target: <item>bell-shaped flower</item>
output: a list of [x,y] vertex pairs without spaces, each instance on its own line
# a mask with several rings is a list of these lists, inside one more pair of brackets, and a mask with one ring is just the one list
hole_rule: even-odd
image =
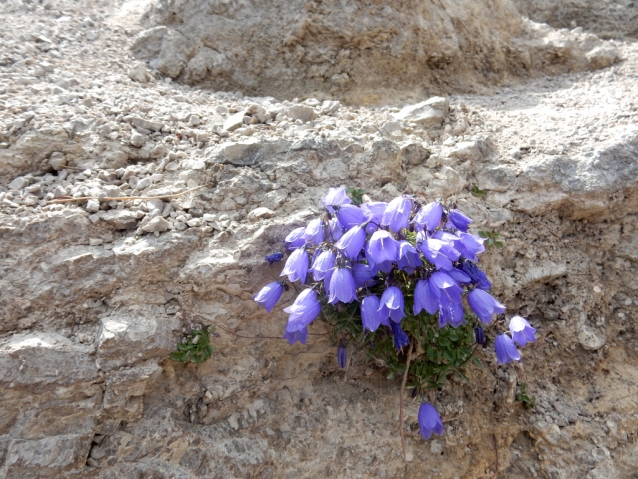
[[443,433],[444,427],[440,416],[436,408],[429,403],[426,402],[421,404],[418,413],[418,421],[421,434],[426,440],[430,438],[433,432],[440,436]]
[[343,235],[339,241],[335,245],[336,248],[341,251],[344,255],[353,260],[356,260],[363,248],[366,237],[366,233],[363,227],[359,225],[355,225]]
[[439,306],[439,327],[442,328],[448,324],[453,327],[458,327],[462,325],[464,321],[464,312],[462,302],[452,295],[448,294],[449,288],[442,291]]
[[315,260],[312,265],[311,271],[312,271],[314,280],[317,281],[323,280],[327,272],[334,267],[335,263],[335,255],[332,250],[325,250],[320,252],[320,253]]
[[295,229],[286,236],[285,240],[286,248],[289,250],[291,250],[299,248],[305,244],[305,240],[304,235],[306,228],[304,227],[300,227]]
[[340,240],[343,235],[343,226],[337,218],[332,218],[328,223],[328,228],[330,231],[330,241],[334,242]]
[[356,289],[353,277],[350,268],[340,268],[338,267],[334,269],[330,279],[329,288],[329,297],[328,302],[334,304],[338,301],[345,303],[349,303],[356,299]]
[[383,319],[389,318],[398,323],[405,317],[404,308],[404,299],[403,294],[399,288],[395,286],[389,286],[384,292],[381,298],[379,308],[379,316]]
[[488,293],[480,289],[473,289],[468,295],[468,303],[481,321],[485,324],[491,324],[493,314],[505,313],[506,308]]
[[475,338],[477,344],[483,346],[485,343],[485,336],[483,328],[479,326],[478,326],[474,328]]
[[512,339],[506,334],[501,334],[496,337],[494,345],[497,358],[497,364],[507,363],[511,363],[513,361],[517,361],[521,359],[520,354],[515,345]]
[[373,233],[366,246],[366,257],[373,263],[382,263],[385,261],[395,262],[398,258],[399,244],[390,232],[383,230],[379,230]]
[[298,330],[290,331],[286,328],[284,335],[283,334],[282,339],[286,339],[291,346],[298,341],[302,344],[306,344],[307,339],[308,335],[307,327],[302,327],[304,328]]
[[509,329],[512,335],[513,340],[517,343],[523,348],[528,342],[535,342],[535,333],[536,329],[531,326],[528,321],[520,316],[515,316],[510,319]]
[[380,326],[379,305],[379,299],[375,294],[364,297],[361,303],[361,316],[364,329],[374,332]]
[[415,224],[415,229],[418,231],[426,230],[432,232],[439,226],[442,218],[443,208],[439,202],[435,201],[424,206],[416,213],[412,222]]
[[321,201],[331,214],[334,212],[334,206],[338,207],[346,204],[350,204],[351,202],[350,198],[348,198],[346,190],[344,187],[340,187],[336,188],[329,188],[327,195]]
[[440,240],[428,238],[420,244],[420,249],[426,259],[435,266],[437,270],[443,269],[444,270],[449,270],[453,268],[452,261],[442,250],[449,247],[448,244]]
[[381,222],[384,213],[389,203],[383,202],[368,202],[361,205],[361,209],[363,210],[365,215],[368,222],[366,226],[366,232],[370,234],[377,230]]
[[363,224],[366,220],[364,213],[358,206],[347,204],[338,208],[336,212],[337,217],[342,226],[347,230],[348,230],[357,225]]
[[423,310],[427,311],[430,315],[436,313],[439,308],[439,296],[430,288],[429,279],[420,279],[417,283],[414,290],[414,297],[413,312],[415,316]]
[[277,262],[281,261],[283,257],[283,253],[279,252],[275,252],[265,257],[264,260],[269,262],[269,265],[271,265],[275,262]]
[[324,232],[323,221],[320,217],[311,221],[306,228],[304,232],[304,237],[307,242],[311,242],[316,245],[322,243],[324,240]]
[[419,253],[408,241],[403,240],[399,241],[398,260],[398,268],[410,274],[414,273],[415,269],[423,266],[421,259],[421,255]]
[[338,364],[341,369],[345,369],[347,361],[347,349],[345,345],[341,344],[338,348],[337,356],[338,362]]
[[269,314],[271,312],[277,302],[280,298],[284,288],[282,284],[278,282],[271,282],[265,286],[255,295],[253,299],[259,304],[264,307]]
[[383,214],[381,221],[381,226],[387,226],[397,234],[402,228],[407,228],[410,214],[412,207],[412,202],[407,198],[402,196],[392,200],[387,206]]
[[330,296],[330,282],[333,274],[335,270],[334,267],[326,272],[323,280],[324,286],[325,291],[327,296]]
[[284,312],[289,313],[287,328],[287,331],[292,332],[300,330],[306,327],[317,317],[320,312],[320,304],[316,296],[316,292],[312,289],[308,288],[301,292],[297,297],[292,305],[284,309]]
[[459,251],[462,257],[474,261],[478,261],[477,255],[485,251],[484,243],[485,239],[470,233],[464,233],[459,231],[457,234],[457,239],[454,243],[454,247]]
[[360,263],[356,263],[352,268],[352,272],[355,283],[357,289],[364,287],[369,287],[374,286],[377,282],[375,278],[377,272],[376,268],[371,267],[369,264]]
[[401,328],[399,324],[391,321],[390,326],[393,334],[393,338],[395,349],[399,351],[406,347],[410,345],[410,340],[405,331]]
[[451,277],[459,284],[469,284],[472,282],[471,277],[461,270],[457,268],[453,268],[450,270],[446,270],[446,273]]
[[454,327],[460,326],[464,320],[464,314],[461,294],[463,290],[458,286],[453,278],[444,272],[438,271],[433,274],[429,280],[429,286],[433,294],[438,298],[439,310],[439,327],[444,327],[447,323]]
[[308,262],[309,260],[307,251],[303,248],[298,248],[290,255],[280,276],[287,275],[290,282],[298,280],[303,284],[305,283],[308,270]]
[[470,224],[473,223],[473,220],[457,209],[451,209],[448,213],[448,221],[454,227],[459,230],[463,232],[467,232]]
[[477,265],[470,261],[463,261],[461,267],[464,272],[470,277],[472,281],[477,287],[486,291],[490,290],[493,284],[488,280],[486,275],[483,271],[479,269]]

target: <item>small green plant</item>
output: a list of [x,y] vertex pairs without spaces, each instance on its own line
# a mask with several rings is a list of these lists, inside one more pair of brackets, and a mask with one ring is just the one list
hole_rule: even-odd
[[346,191],[348,195],[352,200],[352,202],[356,205],[361,205],[363,202],[363,198],[362,198],[365,193],[365,190],[350,187],[346,187]]
[[531,409],[536,406],[536,400],[535,396],[528,396],[526,389],[526,383],[520,383],[519,386],[520,391],[516,395],[516,400],[522,403],[526,408]]
[[486,244],[488,247],[495,246],[499,248],[503,248],[503,243],[499,239],[500,236],[498,232],[479,231],[479,236],[487,239]]
[[192,330],[182,337],[181,341],[177,346],[177,350],[170,354],[171,359],[177,362],[185,363],[192,362],[198,364],[202,363],[209,359],[214,351],[214,349],[209,343],[209,337],[215,328],[212,327],[205,327],[200,330]]
[[479,189],[478,185],[473,185],[471,189],[471,194],[476,197],[484,197],[486,194],[487,193],[483,190]]

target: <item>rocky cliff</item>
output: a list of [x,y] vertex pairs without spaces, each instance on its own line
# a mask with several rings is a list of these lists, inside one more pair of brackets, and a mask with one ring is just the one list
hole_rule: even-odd
[[[627,39],[602,40],[586,29],[558,30],[521,17],[511,2],[273,2],[126,2],[0,2],[4,23],[0,43],[0,478],[378,477],[632,478],[638,468],[637,368],[638,155],[637,46]],[[482,254],[496,292],[510,311],[525,315],[539,332],[536,344],[525,349],[522,363],[506,368],[495,364],[491,347],[479,353],[485,369],[467,368],[471,386],[455,378],[427,398],[442,412],[446,433],[427,442],[418,435],[417,403],[405,397],[406,462],[400,449],[398,384],[383,377],[362,351],[355,351],[348,371],[337,369],[336,346],[321,323],[313,324],[307,345],[289,346],[281,339],[287,315],[278,310],[267,316],[251,296],[280,271],[264,261],[290,230],[316,215],[328,186],[360,187],[381,201],[405,193],[452,199],[476,221],[476,230],[499,231],[504,245]],[[196,325],[216,325],[213,358],[202,365],[183,365],[167,359],[184,330]],[[538,404],[528,410],[514,397],[523,382]]]

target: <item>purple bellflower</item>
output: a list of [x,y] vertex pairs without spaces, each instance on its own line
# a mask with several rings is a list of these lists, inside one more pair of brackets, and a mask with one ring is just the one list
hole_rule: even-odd
[[303,284],[305,283],[308,270],[308,262],[309,260],[307,251],[303,248],[298,248],[290,255],[280,275],[281,276],[287,275],[290,282],[298,280]]
[[485,239],[469,233],[457,232],[458,237],[454,243],[454,247],[459,251],[462,257],[474,261],[478,261],[477,255],[485,251],[484,243]]
[[488,280],[486,275],[483,271],[479,269],[477,265],[470,261],[463,261],[461,267],[465,273],[469,276],[474,284],[479,288],[486,291],[490,290],[493,284]]
[[392,322],[391,321],[390,325],[393,335],[393,339],[395,348],[398,351],[402,350],[405,347],[410,345],[410,340],[405,331],[401,328],[399,324]]
[[506,308],[488,293],[480,289],[475,289],[470,291],[467,298],[472,309],[484,324],[491,324],[493,314],[505,313]]
[[347,349],[346,347],[343,343],[339,345],[337,355],[338,360],[338,364],[341,369],[345,369],[346,368],[347,360]]
[[389,226],[391,230],[397,233],[403,228],[407,228],[411,209],[412,207],[412,203],[408,198],[401,196],[391,201],[386,208],[383,214],[381,221],[381,226]]
[[376,269],[367,264],[361,263],[355,263],[352,269],[352,272],[355,283],[356,288],[369,287],[374,286],[377,282],[374,276],[378,273]]
[[346,190],[343,186],[338,188],[329,188],[327,195],[321,201],[331,214],[334,212],[333,206],[340,206],[351,203],[350,199],[347,195]]
[[484,331],[482,327],[479,326],[475,328],[474,329],[476,343],[482,346],[486,345],[485,344],[485,336]]
[[517,343],[523,348],[528,342],[535,342],[535,333],[536,329],[531,326],[527,320],[519,316],[515,316],[510,319],[509,329],[512,335],[513,340]]
[[265,257],[264,260],[269,262],[270,266],[271,265],[275,262],[277,262],[281,261],[283,257],[283,253],[279,252],[275,252]]
[[313,263],[311,270],[313,274],[313,280],[318,281],[323,280],[327,272],[333,268],[335,263],[335,255],[332,250],[323,250],[317,257]]
[[305,240],[304,235],[306,228],[304,227],[299,227],[290,232],[285,239],[286,249],[291,250],[299,248],[305,244]]
[[383,215],[389,203],[383,202],[368,202],[361,205],[361,208],[364,212],[367,221],[369,222],[366,227],[366,233],[372,233],[377,230],[381,222]]
[[349,204],[345,204],[338,208],[336,214],[339,221],[344,228],[348,230],[357,225],[363,224],[366,220],[364,212],[357,206]]
[[306,327],[317,317],[320,312],[321,307],[314,290],[309,288],[301,292],[297,297],[292,305],[284,309],[284,312],[289,313],[287,328],[288,333],[300,330]]
[[417,283],[414,290],[414,297],[413,312],[416,317],[423,309],[430,314],[434,314],[439,308],[439,297],[430,287],[429,280],[425,279],[421,279]]
[[373,233],[366,246],[366,256],[368,260],[374,263],[382,263],[386,261],[393,262],[397,260],[399,248],[399,244],[395,239],[392,234],[384,230],[379,230]]
[[315,244],[321,244],[324,240],[324,234],[323,221],[320,217],[311,221],[305,229],[304,234],[305,241],[309,241]]
[[447,270],[446,273],[451,277],[459,284],[470,284],[472,280],[471,280],[470,276],[461,270],[457,268],[452,268],[451,270]]
[[363,227],[359,225],[355,225],[343,235],[339,241],[335,245],[335,247],[352,260],[356,260],[364,245],[366,237],[366,233]]
[[337,218],[332,218],[329,222],[328,226],[330,238],[328,238],[332,241],[338,241],[343,234],[343,227]]
[[399,241],[398,260],[398,265],[399,269],[403,270],[410,274],[414,273],[415,269],[422,266],[421,256],[419,253],[408,241],[403,240]]
[[444,327],[447,323],[454,327],[460,326],[464,320],[464,311],[463,311],[461,294],[463,290],[459,287],[451,276],[440,271],[433,274],[429,281],[429,286],[433,293],[437,296],[439,305],[439,327]]
[[356,299],[356,289],[354,280],[350,268],[336,268],[333,272],[330,279],[329,288],[330,292],[328,301],[332,304],[334,304],[338,301],[345,303],[349,303]]
[[497,364],[510,363],[513,361],[517,361],[521,359],[520,354],[515,345],[513,341],[509,336],[505,334],[501,334],[496,337],[494,346],[497,358]]
[[381,298],[379,308],[379,317],[383,319],[390,318],[393,322],[399,323],[405,315],[404,310],[404,299],[401,290],[395,286],[389,286],[384,292]]
[[373,332],[378,328],[381,322],[378,309],[379,309],[379,299],[375,294],[364,297],[361,303],[361,315],[363,327]]
[[265,286],[255,295],[253,299],[267,310],[268,313],[270,313],[280,298],[284,288],[282,284],[278,282],[271,282]]
[[443,208],[441,204],[435,201],[424,206],[417,212],[413,220],[417,231],[421,231],[424,230],[432,232],[439,226],[442,218]]
[[457,229],[463,232],[467,232],[470,224],[474,221],[459,210],[455,209],[451,209],[448,213],[448,221]]
[[421,251],[427,260],[435,266],[437,270],[443,269],[448,270],[453,269],[452,260],[440,250],[447,244],[440,240],[428,238],[419,246]]
[[443,433],[444,427],[440,416],[436,408],[429,403],[426,402],[421,404],[418,413],[418,420],[421,434],[426,440],[430,438],[433,432],[440,436]]
[[308,335],[307,327],[303,327],[302,329],[289,332],[287,328],[281,339],[286,339],[291,346],[298,341],[302,344],[306,344],[307,339]]

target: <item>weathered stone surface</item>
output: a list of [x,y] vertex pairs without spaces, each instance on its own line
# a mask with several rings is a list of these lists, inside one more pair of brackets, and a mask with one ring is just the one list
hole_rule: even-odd
[[426,101],[413,105],[409,105],[403,108],[394,116],[396,120],[410,122],[425,126],[439,126],[449,111],[449,102],[447,98],[439,97],[433,97]]
[[68,134],[64,129],[55,127],[48,127],[40,130],[24,133],[10,148],[4,149],[0,149],[0,179],[7,180],[28,172],[45,171],[51,168],[49,164],[43,161],[53,152],[63,150],[67,143],[68,139]]
[[97,362],[100,368],[105,370],[112,369],[152,358],[164,358],[175,348],[176,338],[172,330],[179,329],[179,322],[169,316],[151,316],[148,312],[133,310],[125,313],[101,319],[96,335],[95,345],[97,352]]
[[89,347],[75,344],[63,336],[52,332],[15,335],[0,345],[0,382],[4,384],[3,388],[38,387],[38,388],[67,386],[80,382],[89,382],[97,379],[98,372],[94,360],[89,354]]

